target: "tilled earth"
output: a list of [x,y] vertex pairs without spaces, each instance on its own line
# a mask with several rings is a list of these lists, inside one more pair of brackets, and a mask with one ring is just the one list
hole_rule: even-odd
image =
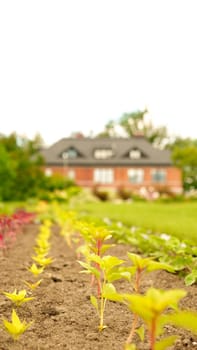
[[[52,245],[50,255],[56,260],[46,268],[41,276],[43,280],[41,284],[34,293],[35,299],[23,305],[17,309],[18,316],[28,322],[34,321],[31,327],[23,334],[19,340],[14,342],[2,327],[2,320],[0,330],[0,350],[50,350],[54,349],[81,350],[122,350],[131,328],[132,320],[132,315],[124,305],[108,301],[106,305],[105,320],[107,327],[104,331],[98,333],[98,319],[94,309],[90,302],[90,275],[80,273],[81,269],[74,249],[69,248],[64,240],[58,233],[58,229],[54,228],[51,238]],[[25,228],[23,233],[19,235],[13,248],[4,256],[0,255],[1,286],[0,301],[1,318],[11,319],[12,303],[3,295],[2,291],[11,292],[15,289],[20,290],[25,288],[24,280],[28,281],[32,280],[31,274],[27,269],[32,263],[32,256],[34,252],[35,240],[40,226],[33,224]],[[147,276],[143,282],[143,289],[153,286],[161,289],[182,288],[187,289],[187,296],[183,299],[181,308],[197,310],[197,285],[185,288],[182,279],[175,275],[162,271],[158,271]],[[169,350],[197,350],[197,337],[190,333],[182,330],[178,330],[171,326],[166,326],[166,335],[178,334],[179,338],[174,346]],[[110,254],[126,259],[127,246],[119,245],[111,249]],[[131,291],[130,287],[127,281],[120,281],[115,285],[119,291]],[[136,335],[135,341],[139,350],[150,350],[148,343],[141,344]]]

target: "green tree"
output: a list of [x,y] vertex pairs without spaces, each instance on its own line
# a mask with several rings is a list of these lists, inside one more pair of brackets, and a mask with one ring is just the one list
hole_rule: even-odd
[[183,179],[183,185],[185,190],[197,189],[197,139],[193,140],[189,138],[183,139],[179,137],[178,137],[171,146],[172,153],[172,157],[174,164],[182,169]]
[[43,163],[42,159],[39,153],[38,142],[37,137],[33,140],[29,140],[24,137],[20,137],[14,133],[7,137],[5,136],[0,136],[0,160],[0,180],[1,178],[0,187],[0,195],[3,200],[13,199],[18,200],[26,199],[27,197],[36,195],[41,184],[44,176],[41,166]]
[[110,120],[104,127],[104,131],[97,135],[97,137],[116,137],[121,136],[122,132],[125,136],[130,137],[136,135],[143,135],[155,146],[160,148],[164,148],[169,141],[169,137],[167,132],[167,128],[165,126],[157,127],[154,126],[151,121],[147,121],[145,117],[149,110],[145,109],[144,110],[140,110],[129,113],[123,114],[121,118],[117,121]]
[[11,198],[12,194],[13,186],[16,176],[15,163],[11,157],[10,157],[9,153],[1,143],[0,144],[0,200],[7,199]]

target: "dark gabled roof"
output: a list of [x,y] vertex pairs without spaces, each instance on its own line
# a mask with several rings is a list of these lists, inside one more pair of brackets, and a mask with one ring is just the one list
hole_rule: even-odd
[[[41,152],[45,160],[47,165],[63,165],[62,154],[70,149],[75,149],[79,156],[75,158],[70,158],[65,160],[66,164],[77,166],[113,166],[117,165],[122,166],[160,165],[163,166],[172,165],[169,150],[160,150],[155,148],[142,136],[134,136],[130,138],[64,138],[60,140]],[[96,149],[113,149],[113,155],[111,158],[103,159],[97,159],[93,156]],[[131,159],[129,156],[129,152],[134,149],[141,150],[142,157],[138,159]]]

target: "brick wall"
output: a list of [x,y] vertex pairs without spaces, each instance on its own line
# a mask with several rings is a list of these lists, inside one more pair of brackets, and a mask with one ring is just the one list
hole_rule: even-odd
[[[157,189],[168,189],[178,193],[182,192],[182,177],[181,170],[175,167],[153,167],[148,166],[144,167],[119,167],[109,168],[109,169],[113,169],[114,175],[114,179],[113,183],[109,184],[102,184],[102,187],[116,187],[116,188],[120,186],[129,188],[138,189],[142,187],[146,187],[147,188],[151,186]],[[64,176],[73,176],[76,183],[81,186],[88,187],[92,187],[96,185],[93,181],[94,175],[94,167],[83,167],[53,166],[50,167],[46,167],[46,169],[50,169],[53,174],[60,174]],[[128,169],[143,169],[144,175],[143,182],[137,183],[130,183],[128,179]],[[152,173],[156,170],[162,170],[166,171],[166,178],[165,182],[157,183],[152,181]],[[100,167],[103,169],[108,169],[104,167]]]

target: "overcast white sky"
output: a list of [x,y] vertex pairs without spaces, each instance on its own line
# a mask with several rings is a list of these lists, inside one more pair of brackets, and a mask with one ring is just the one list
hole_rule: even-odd
[[148,108],[150,118],[155,125],[166,125],[171,133],[197,138],[197,39],[196,0],[32,0],[1,0],[0,5],[0,132],[7,134],[13,131],[33,137],[36,132],[40,132],[46,143],[50,144],[63,137],[69,136],[71,132],[81,131],[87,134],[100,131],[108,121],[118,119],[123,113]]

